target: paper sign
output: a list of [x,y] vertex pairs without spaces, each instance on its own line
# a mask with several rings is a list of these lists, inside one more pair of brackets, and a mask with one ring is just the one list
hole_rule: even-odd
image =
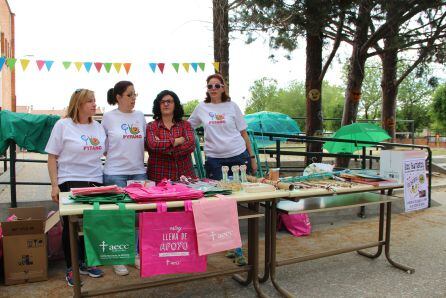
[[404,187],[404,191],[405,211],[408,212],[428,208],[428,189],[426,176],[425,163],[425,159],[421,158],[415,159],[405,160],[403,164]]

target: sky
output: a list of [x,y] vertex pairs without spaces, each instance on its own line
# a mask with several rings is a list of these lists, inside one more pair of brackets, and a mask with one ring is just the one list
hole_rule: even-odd
[[[95,0],[62,1],[58,0],[7,0],[15,16],[16,32],[16,58],[32,60],[25,72],[18,61],[16,65],[16,83],[17,105],[32,105],[34,109],[61,109],[66,106],[73,91],[79,88],[87,88],[95,91],[97,105],[107,111],[113,109],[106,101],[106,91],[120,80],[132,80],[139,95],[135,108],[146,113],[151,113],[153,100],[160,91],[168,89],[177,93],[183,103],[195,99],[204,99],[205,93],[206,77],[213,72],[212,0],[189,0],[185,1]],[[286,52],[269,50],[266,39],[259,38],[254,44],[246,45],[243,36],[235,34],[230,41],[230,97],[244,110],[247,101],[250,97],[249,89],[258,78],[267,77],[278,79],[279,86],[286,86],[293,80],[305,81],[305,45],[293,52],[291,61],[282,57]],[[80,72],[72,65],[65,71],[61,61],[98,62],[129,62],[133,64],[128,75],[122,68],[119,74],[113,69],[107,74],[103,68],[99,74],[93,66],[88,73],[83,66]],[[181,66],[178,75],[170,65],[175,62],[206,62],[205,71],[194,72],[191,68],[187,74]],[[335,64],[327,71],[326,80],[333,84],[340,84],[340,66]],[[50,72],[44,67],[39,71],[34,60],[39,60],[55,60]],[[154,74],[148,65],[149,61],[166,63],[164,74],[160,73],[158,68]],[[267,58],[274,53],[279,60],[274,63]]]

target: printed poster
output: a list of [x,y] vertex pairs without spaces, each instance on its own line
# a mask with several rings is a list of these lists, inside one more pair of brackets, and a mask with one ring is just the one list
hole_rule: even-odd
[[415,159],[405,160],[403,166],[404,187],[404,191],[405,211],[408,212],[428,208],[428,189],[426,175],[425,163],[425,159],[421,158]]

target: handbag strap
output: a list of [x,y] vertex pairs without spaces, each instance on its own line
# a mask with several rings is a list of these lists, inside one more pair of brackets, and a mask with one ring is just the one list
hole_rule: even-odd
[[186,211],[192,211],[192,202],[191,200],[188,200],[184,201],[185,212]]
[[100,205],[99,202],[94,202],[93,205],[93,210],[99,210],[100,209]]
[[158,202],[156,203],[157,205],[157,212],[160,213],[167,212],[167,206],[166,202]]

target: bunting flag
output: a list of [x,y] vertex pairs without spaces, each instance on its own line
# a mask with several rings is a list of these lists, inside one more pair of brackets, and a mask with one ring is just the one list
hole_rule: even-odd
[[220,62],[213,62],[213,64],[215,71],[219,72],[220,70]]
[[[25,71],[29,64],[30,60],[28,59],[21,59],[20,61],[23,71]],[[1,71],[1,66],[0,69]]]
[[191,65],[195,72],[197,72],[197,70],[198,64],[196,63],[191,63]]
[[131,67],[131,63],[125,63],[123,64],[127,74],[129,73]]
[[40,72],[45,63],[45,61],[41,60],[36,60],[36,61],[37,66],[39,70]]
[[105,67],[107,73],[109,73],[112,65],[112,63],[104,63],[104,67]]
[[13,58],[7,58],[6,61],[7,66],[12,70],[14,69],[17,59]]
[[184,68],[187,73],[189,72],[189,68],[190,64],[188,63],[184,63],[182,64]]
[[173,68],[175,69],[176,73],[178,73],[179,69],[179,63],[172,63]]
[[0,71],[2,70],[4,63],[5,65],[6,59],[5,57],[0,57]]
[[85,62],[83,63],[85,68],[87,72],[90,72],[92,66],[92,62]]
[[74,62],[75,65],[78,71],[80,71],[81,68],[83,64],[82,62]]
[[63,64],[63,65],[66,70],[70,67],[72,62],[66,61],[65,61],[61,63]]
[[150,67],[153,73],[154,71],[155,73],[156,69],[157,64],[155,63],[149,63],[149,67]]
[[94,63],[96,70],[97,68],[97,70],[99,73],[101,69],[103,64],[100,62],[96,62]]
[[[110,73],[112,65],[118,74],[123,67],[128,75],[133,64],[129,62],[124,63],[110,62],[105,63],[99,62],[82,62],[62,61],[64,69],[68,70],[73,63],[79,73],[83,67],[89,73],[93,65],[99,74],[104,66],[107,73]],[[179,73],[181,66],[188,74],[191,67],[196,74],[200,70],[204,73],[207,63],[201,62],[174,62],[170,64],[176,73]],[[0,72],[5,64],[10,70],[14,69],[17,61],[20,61],[23,71],[26,71],[31,61],[30,59],[24,59],[8,58],[4,56],[0,56]],[[157,71],[157,67],[163,75],[164,73],[166,63],[151,62],[148,65],[154,74]],[[53,60],[35,60],[35,61],[40,72],[45,64],[48,71],[50,71],[54,62]],[[220,71],[220,62],[214,62],[211,62],[216,72]],[[170,67],[168,71],[172,71]]]
[[161,72],[162,74],[164,70],[165,63],[159,63],[157,64],[159,69]]
[[119,73],[122,65],[122,63],[113,63],[113,65],[114,67],[117,72],[118,73]]
[[49,72],[51,68],[54,62],[55,61],[50,60],[46,60],[45,63],[47,69]]

